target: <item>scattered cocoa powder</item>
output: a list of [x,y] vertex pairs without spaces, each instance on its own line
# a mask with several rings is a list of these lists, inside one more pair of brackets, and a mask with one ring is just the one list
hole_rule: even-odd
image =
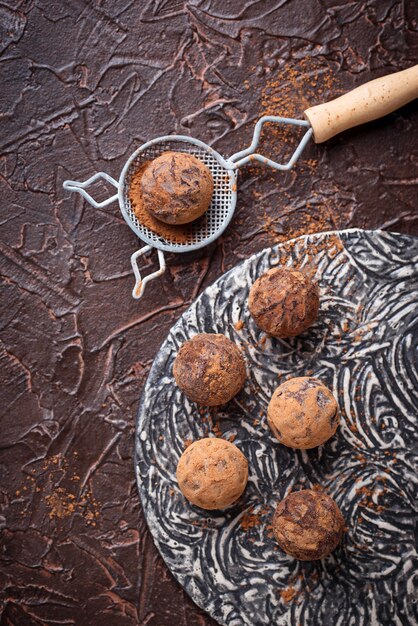
[[270,512],[269,507],[262,507],[255,512],[254,511],[255,506],[253,505],[245,512],[240,521],[240,526],[244,531],[261,526],[263,523],[263,516]]
[[[382,512],[387,508],[383,504],[379,504],[372,499],[374,495],[376,500],[387,492],[385,487],[380,487],[376,489],[372,489],[366,486],[363,486],[355,490],[357,495],[361,496],[359,506],[368,508],[378,513]],[[375,483],[380,481],[384,483],[387,477],[376,477]]]
[[[303,119],[303,112],[311,106],[336,97],[343,92],[337,82],[338,76],[327,62],[318,57],[310,56],[288,62],[276,72],[267,76],[259,104],[260,115],[274,115],[299,119]],[[340,198],[338,185],[328,180],[319,184],[319,190],[311,189],[304,205],[297,210],[297,220],[291,219],[294,212],[294,197],[283,189],[278,190],[282,209],[277,217],[265,216],[261,223],[261,228],[275,244],[303,234],[339,229],[343,226],[347,212],[350,208],[350,203]],[[307,128],[271,123],[264,127],[258,152],[283,163],[288,161]],[[313,173],[319,165],[316,158],[305,158],[304,154],[297,164],[298,172]],[[258,190],[253,190],[254,201],[259,201],[261,194]],[[277,182],[277,174],[272,173],[270,180]],[[254,176],[259,175],[254,167],[250,166],[250,171],[254,170]]]
[[365,455],[361,454],[356,454],[355,456],[356,460],[357,460],[361,463],[366,463],[367,461]]
[[[291,240],[282,242],[279,260],[281,265],[285,265],[290,259],[292,268],[301,270],[310,277],[314,278],[318,258],[325,253],[330,257],[334,251],[336,254],[344,251],[344,246],[338,235],[330,234],[322,239],[308,244],[299,255],[299,249],[300,243],[296,240]],[[344,262],[345,258],[341,255],[340,262]]]
[[[303,119],[303,112],[312,105],[321,103],[327,99],[334,98],[341,93],[337,83],[336,74],[327,63],[316,57],[309,56],[297,60],[293,65],[289,64],[284,65],[277,74],[268,76],[261,94],[261,108],[263,115],[279,116],[288,118]],[[302,134],[306,132],[305,128],[298,129],[294,126],[271,123],[266,126],[262,144],[276,151],[278,146],[287,145],[293,150],[299,142]],[[312,159],[304,164],[311,168],[316,166],[316,160]],[[260,152],[266,155],[266,150]]]
[[262,106],[266,115],[277,115],[302,119],[303,111],[313,105],[340,94],[337,84],[336,75],[331,66],[317,57],[308,56],[296,60],[293,65],[287,63],[281,68],[279,74],[267,77],[262,93]]
[[250,507],[250,509],[249,510],[245,512],[240,521],[240,526],[243,530],[247,530],[254,527],[259,526],[260,522],[260,520],[259,515],[255,514],[252,513],[254,507]]
[[222,437],[223,434],[221,429],[219,421],[213,423],[212,430],[216,437]]
[[[43,459],[40,465],[41,472],[36,479],[32,476],[26,476],[26,482],[31,483],[31,491],[39,494],[47,508],[48,517],[52,520],[61,520],[72,516],[77,513],[82,516],[88,525],[96,526],[96,520],[100,514],[100,506],[94,497],[90,486],[86,485],[81,493],[77,492],[76,488],[80,481],[80,476],[69,468],[69,459],[59,454]],[[28,491],[28,486],[25,484],[15,492],[17,496]],[[75,451],[72,456],[76,459],[78,455]]]

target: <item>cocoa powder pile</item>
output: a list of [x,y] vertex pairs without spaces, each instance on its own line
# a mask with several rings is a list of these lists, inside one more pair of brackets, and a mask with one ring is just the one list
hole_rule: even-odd
[[[259,115],[272,115],[299,119],[303,119],[303,111],[309,107],[336,98],[344,92],[340,85],[338,75],[328,61],[318,56],[308,56],[297,59],[292,59],[266,76],[259,101]],[[280,180],[274,172],[266,173],[262,175],[278,186],[280,209],[279,215],[275,206],[272,214],[267,208],[259,218],[260,228],[268,237],[269,243],[280,243],[301,235],[343,228],[351,210],[349,200],[339,197],[339,189],[335,182],[328,180],[320,180],[315,187],[307,191],[303,206],[298,207],[295,212],[295,193],[293,189],[279,188]],[[289,159],[307,129],[269,123],[264,126],[258,151],[262,154],[283,163]],[[314,147],[311,143],[294,168],[301,174],[314,175],[319,165]],[[264,194],[256,185],[252,192],[254,202],[259,203]],[[252,166],[247,169],[254,177],[260,176],[260,167]],[[244,86],[250,90],[250,80],[244,82]]]

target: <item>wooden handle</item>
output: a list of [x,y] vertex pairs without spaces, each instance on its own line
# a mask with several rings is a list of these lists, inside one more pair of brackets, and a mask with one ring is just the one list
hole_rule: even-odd
[[311,107],[304,111],[305,118],[309,121],[312,127],[315,143],[321,143],[345,130],[384,116],[399,108],[418,97],[418,64],[408,69],[386,76],[381,77],[362,85],[346,94],[327,103]]

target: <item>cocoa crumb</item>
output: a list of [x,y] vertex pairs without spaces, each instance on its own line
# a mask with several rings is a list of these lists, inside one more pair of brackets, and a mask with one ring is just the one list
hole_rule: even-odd
[[297,593],[296,589],[292,587],[288,587],[280,592],[280,595],[283,601],[286,603],[290,602],[297,594]]
[[247,530],[254,527],[259,526],[260,522],[259,515],[251,513],[255,507],[251,506],[247,512],[245,512],[240,521],[240,526],[243,530]]
[[76,513],[80,513],[84,518],[88,525],[96,525],[93,519],[99,517],[98,503],[94,498],[90,488],[87,488],[85,496],[81,499],[77,499],[76,495],[70,492],[65,487],[58,487],[54,492],[45,496],[44,501],[49,508],[49,517],[51,520],[55,519],[62,520],[63,518],[70,517]]
[[254,505],[253,505],[245,512],[240,521],[240,527],[245,531],[254,528],[259,527],[263,523],[262,519],[264,515],[269,512],[269,507],[261,507],[258,511],[254,513]]
[[[151,215],[145,208],[142,201],[141,178],[146,168],[150,161],[145,161],[138,169],[132,177],[129,190],[129,197],[132,208],[140,223],[156,234],[166,239],[171,243],[186,243],[191,241],[193,229],[196,222],[193,225],[187,224],[179,226],[163,223]],[[199,220],[204,220],[207,218],[203,215]]]
[[213,424],[212,430],[216,437],[221,438],[223,434],[221,429],[219,421]]
[[349,330],[349,325],[347,321],[345,320],[343,320],[341,324],[342,331],[345,333],[347,333]]

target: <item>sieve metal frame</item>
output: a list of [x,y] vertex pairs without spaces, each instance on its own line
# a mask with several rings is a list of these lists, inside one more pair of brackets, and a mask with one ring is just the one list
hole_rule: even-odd
[[[235,211],[237,196],[236,186],[237,178],[237,168],[235,164],[225,159],[215,150],[200,140],[182,135],[169,135],[156,138],[145,143],[133,152],[125,164],[119,178],[117,195],[121,212],[127,224],[138,237],[150,246],[166,252],[183,253],[199,249],[215,241],[225,230],[229,224]],[[126,180],[128,175],[135,165],[138,156],[154,145],[181,142],[194,145],[208,153],[214,158],[228,175],[230,199],[228,210],[220,226],[209,236],[199,242],[178,244],[161,241],[162,237],[153,233],[150,237],[137,227],[127,208],[129,201],[127,195],[129,184]],[[146,225],[141,226],[152,233]],[[208,210],[212,209],[212,202]]]

